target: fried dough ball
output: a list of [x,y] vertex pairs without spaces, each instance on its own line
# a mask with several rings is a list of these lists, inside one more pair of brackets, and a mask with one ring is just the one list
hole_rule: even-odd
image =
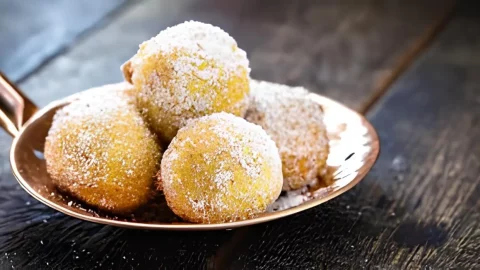
[[170,141],[181,127],[190,119],[218,112],[226,112],[243,117],[248,105],[249,83],[250,68],[246,53],[238,47],[236,41],[220,28],[208,24],[192,21],[188,21],[181,24],[165,29],[156,36],[141,44],[137,53],[121,67],[123,71],[125,79],[133,84],[137,91],[137,105],[153,130],[166,142]]
[[268,205],[274,202],[278,197],[282,188],[282,180],[281,161],[275,144],[260,126],[249,123],[242,118],[226,113],[217,113],[192,120],[189,124],[181,129],[171,143],[164,155],[161,166],[161,179],[166,200],[170,208],[179,216],[188,221],[198,223],[216,223],[236,221],[250,218],[265,211]]
[[304,87],[294,87],[263,81],[251,80],[251,95],[250,106],[245,117],[248,121],[262,126],[275,142],[278,148],[282,161],[284,183],[283,190],[290,190],[299,188],[316,181],[318,176],[325,174],[327,157],[329,153],[329,148],[326,130],[323,120],[323,108],[317,103],[307,98],[308,92]]
[[[55,115],[45,143],[44,155],[46,160],[47,170],[56,186],[63,191],[83,202],[99,209],[117,214],[128,214],[146,202],[152,194],[155,175],[158,170],[161,156],[160,149],[153,134],[149,131],[143,119],[129,100],[128,89],[115,88],[111,85],[104,88],[96,88],[77,96],[76,100],[57,111]],[[128,86],[123,83],[115,86]]]

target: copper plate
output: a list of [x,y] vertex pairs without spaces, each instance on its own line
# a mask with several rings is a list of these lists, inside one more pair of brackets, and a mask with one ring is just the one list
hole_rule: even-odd
[[323,106],[325,110],[325,121],[329,133],[331,152],[328,159],[328,163],[332,177],[333,183],[326,187],[304,189],[282,194],[266,213],[252,219],[236,222],[216,224],[197,224],[183,223],[175,218],[168,210],[165,204],[157,204],[161,211],[154,212],[154,217],[149,219],[108,217],[77,203],[72,203],[63,196],[59,196],[47,172],[43,152],[45,139],[55,111],[79,96],[78,94],[52,103],[37,112],[20,128],[13,141],[10,156],[10,160],[13,172],[18,181],[25,190],[36,199],[48,206],[70,216],[92,222],[129,228],[157,230],[209,230],[228,229],[261,223],[285,217],[319,205],[349,190],[360,181],[371,168],[376,161],[379,151],[379,143],[377,135],[373,127],[363,116],[339,103],[325,97],[312,93],[309,98]]

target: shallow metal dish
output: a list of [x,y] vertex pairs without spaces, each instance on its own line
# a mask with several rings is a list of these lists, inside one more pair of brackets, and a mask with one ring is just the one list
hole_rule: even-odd
[[330,154],[327,161],[333,182],[331,185],[294,191],[282,194],[278,200],[271,206],[267,212],[255,218],[236,222],[216,224],[194,224],[182,222],[176,218],[159,196],[154,205],[149,205],[131,217],[113,217],[100,213],[61,195],[52,183],[47,171],[43,154],[44,142],[55,111],[81,95],[77,94],[51,103],[40,111],[0,73],[0,123],[14,138],[10,154],[10,160],[13,173],[22,187],[33,197],[48,206],[70,216],[92,222],[122,227],[155,230],[207,230],[228,229],[261,223],[288,216],[319,205],[347,191],[361,181],[376,161],[379,151],[379,143],[377,135],[373,127],[363,116],[341,104],[325,97],[312,93],[308,98],[324,106],[325,113],[325,121],[330,139]]

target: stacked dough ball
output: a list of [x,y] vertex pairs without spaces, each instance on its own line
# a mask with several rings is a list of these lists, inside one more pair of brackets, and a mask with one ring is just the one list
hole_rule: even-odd
[[[274,202],[283,190],[297,189],[311,183],[324,173],[328,149],[322,107],[306,98],[308,92],[302,88],[251,80],[249,62],[245,52],[237,46],[236,41],[220,28],[204,23],[189,21],[164,30],[155,37],[141,44],[137,53],[121,67],[126,82],[95,88],[58,111],[55,116],[45,144],[45,155],[48,171],[59,189],[96,208],[118,214],[129,214],[146,203],[158,189],[163,191],[169,207],[179,216],[188,221],[200,223],[213,223],[228,222],[252,218],[265,211],[268,205]],[[161,145],[169,145],[163,155]]]

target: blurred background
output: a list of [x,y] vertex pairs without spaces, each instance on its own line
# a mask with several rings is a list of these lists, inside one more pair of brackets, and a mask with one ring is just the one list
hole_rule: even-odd
[[[247,52],[252,65],[252,76],[282,83],[301,84],[317,92],[324,93],[360,110],[366,101],[358,103],[359,96],[369,97],[369,93],[382,85],[413,52],[443,19],[454,1],[450,0],[340,0],[304,0],[300,1],[276,0],[257,1],[253,0],[236,1],[214,0],[104,0],[100,1],[82,0],[75,1],[67,0],[0,0],[0,69],[30,94],[32,98],[42,105],[49,100],[96,85],[121,80],[119,66],[135,53],[140,43],[153,36],[166,27],[191,19],[214,24],[229,32]],[[344,91],[353,93],[345,96]]]

